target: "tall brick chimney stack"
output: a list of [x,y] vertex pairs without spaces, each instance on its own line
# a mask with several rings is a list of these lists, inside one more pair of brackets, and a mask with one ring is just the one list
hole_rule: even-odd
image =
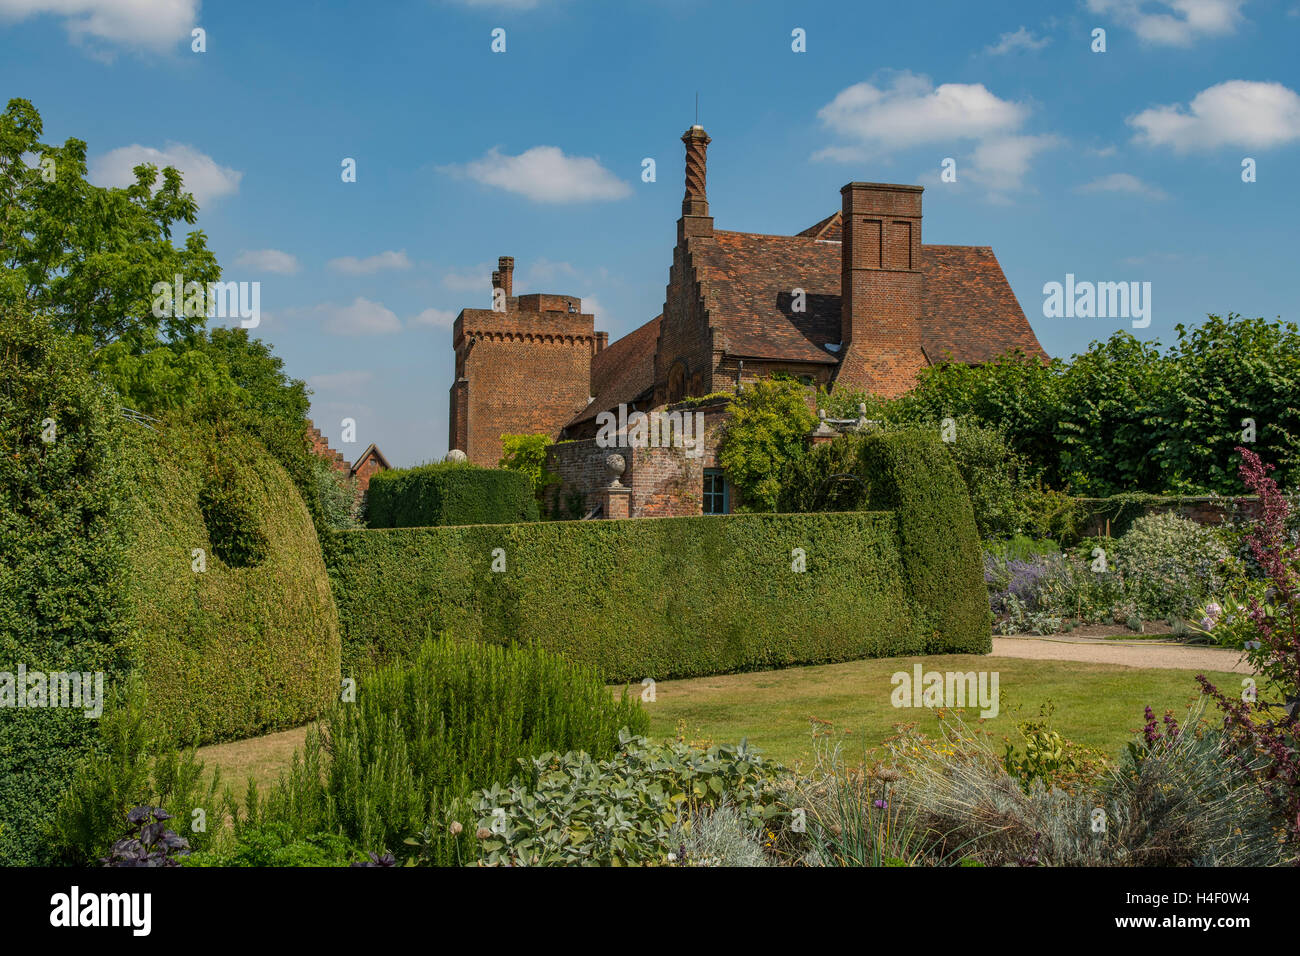
[[501,279],[501,286],[507,301],[513,296],[512,283],[514,264],[514,258],[509,256],[503,256],[499,258],[499,268]]
[[706,151],[711,139],[701,126],[694,125],[684,133],[681,138],[686,148],[685,182],[686,188],[682,206],[682,217],[678,223],[678,241],[693,236],[711,236],[713,232],[713,220],[710,215],[706,192]]
[[915,372],[927,363],[919,341],[923,290],[921,263],[922,186],[851,182],[842,188],[842,247],[841,327],[845,354],[854,344],[855,362],[864,364],[872,390],[891,395],[914,384]]

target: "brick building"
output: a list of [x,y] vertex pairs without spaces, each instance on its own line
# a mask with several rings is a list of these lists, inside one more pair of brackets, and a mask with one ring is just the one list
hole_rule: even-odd
[[355,479],[358,496],[362,496],[366,493],[371,477],[377,472],[391,467],[382,453],[374,443],[370,444],[356,461],[350,465],[341,453],[333,449],[321,432],[313,423],[309,421],[307,436],[313,453],[327,461],[333,470],[346,478]]
[[[595,440],[601,412],[682,408],[683,401],[730,390],[780,371],[813,386],[846,387],[892,397],[911,389],[921,368],[941,362],[981,363],[1012,349],[1046,358],[993,253],[989,247],[923,244],[921,186],[852,182],[841,188],[840,209],[792,237],[716,230],[706,194],[706,152],[711,138],[697,125],[684,133],[686,186],[662,313],[612,344],[573,296],[537,294],[516,297],[512,287],[513,259],[503,256],[493,277],[493,310],[464,309],[455,322],[456,380],[451,389],[449,444],[482,465],[498,463],[501,433],[546,433],[560,442],[551,449],[552,467],[563,477],[554,503],[573,516],[697,514],[731,509],[730,493],[713,460],[714,437],[726,413],[706,408],[707,437],[703,454],[690,457],[680,448],[635,447],[622,433],[615,442]],[[611,452],[622,457],[622,477],[604,465]]]

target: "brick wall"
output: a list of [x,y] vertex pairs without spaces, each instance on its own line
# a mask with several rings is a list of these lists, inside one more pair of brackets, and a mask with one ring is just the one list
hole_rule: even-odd
[[596,345],[593,315],[567,311],[568,302],[582,308],[577,297],[533,295],[514,300],[534,306],[566,304],[566,311],[537,311],[510,309],[504,313],[466,308],[458,317],[453,329],[458,381],[453,387],[449,444],[466,452],[472,463],[495,467],[501,456],[501,434],[545,434],[556,437],[564,424],[586,405],[590,396],[590,364]]
[[[558,505],[560,517],[580,517],[600,500],[600,492],[610,481],[604,462],[609,453],[623,455],[627,467],[620,481],[630,488],[629,517],[689,516],[702,514],[703,478],[705,469],[716,467],[716,449],[719,428],[726,418],[725,406],[713,405],[697,409],[705,414],[705,450],[701,457],[688,457],[684,447],[601,447],[594,438],[555,444],[548,451],[548,468],[562,479],[547,495],[547,507],[553,511]],[[581,506],[570,509],[570,500],[576,505],[580,498]],[[696,409],[681,409],[685,414]]]
[[358,494],[364,495],[368,490],[369,482],[372,476],[383,469],[382,465],[372,456],[362,461],[353,473],[357,483]]
[[922,273],[920,269],[922,208],[921,187],[852,182],[842,188],[841,338],[846,352],[840,377],[849,385],[889,397],[901,394],[914,386],[917,373],[928,364],[921,346],[920,319],[924,310]]
[[[1230,498],[1206,496],[1171,496],[1159,502],[1153,502],[1144,506],[1143,513],[1148,514],[1170,511],[1203,525],[1215,525],[1232,520],[1252,520],[1258,518],[1262,512],[1262,505],[1257,497]],[[1081,532],[1089,536],[1100,536],[1106,534],[1106,520],[1104,516],[1093,515]],[[1108,499],[1080,499],[1087,505],[1095,507],[1104,506]]]
[[341,453],[333,449],[318,428],[309,422],[307,433],[313,454],[325,459],[335,471],[345,475],[349,474],[351,470],[350,466]]
[[686,366],[686,396],[699,396],[715,390],[714,368],[721,354],[714,349],[712,329],[708,326],[707,313],[689,251],[694,245],[704,242],[713,242],[712,238],[691,238],[678,243],[674,251],[656,351],[654,369],[654,406],[664,405],[669,399],[668,376],[674,364],[681,360]]

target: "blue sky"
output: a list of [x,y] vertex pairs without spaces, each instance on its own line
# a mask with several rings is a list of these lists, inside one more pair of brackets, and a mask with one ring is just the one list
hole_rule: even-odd
[[[301,5],[187,0],[0,0],[0,89],[33,101],[44,117],[46,141],[86,140],[95,181],[118,185],[141,160],[177,164],[201,202],[200,223],[229,280],[261,282],[261,335],[312,388],[315,421],[349,459],[374,440],[396,465],[440,458],[447,450],[447,396],[453,373],[450,322],[462,306],[486,307],[496,257],[516,257],[516,290],[582,295],[614,340],[661,311],[683,188],[681,134],[694,120],[695,93],[711,143],[707,191],[718,228],[790,234],[837,210],[842,183],[859,180],[925,184],[924,241],[993,247],[1037,335],[1051,354],[1067,356],[1131,323],[1125,319],[1044,318],[1043,285],[1071,273],[1081,280],[1151,282],[1152,324],[1134,334],[1170,342],[1174,325],[1229,311],[1297,320],[1296,210],[1300,209],[1300,0],[1081,0],[1059,4],[943,2],[908,5],[642,0],[429,0]],[[339,444],[342,418],[357,420],[356,445]],[[940,181],[943,159],[956,160],[957,182]],[[356,183],[342,182],[341,162],[356,159]],[[642,159],[656,160],[656,182],[642,182]],[[1241,181],[1244,158],[1256,160],[1256,182]],[[206,52],[192,51],[193,28],[206,30]],[[505,29],[505,53],[491,51],[493,29]],[[1105,29],[1106,52],[1092,52],[1094,28]],[[806,52],[792,51],[794,29],[806,31]]]

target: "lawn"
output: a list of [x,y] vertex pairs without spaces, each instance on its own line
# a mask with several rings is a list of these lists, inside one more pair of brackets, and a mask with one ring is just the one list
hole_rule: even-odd
[[[983,723],[998,739],[1014,733],[1016,719],[1036,714],[1040,705],[1050,700],[1055,704],[1054,726],[1069,739],[1116,756],[1143,722],[1143,708],[1149,704],[1158,715],[1171,708],[1179,718],[1198,694],[1194,671],[1132,668],[1112,665],[985,656],[949,655],[914,658],[886,658],[784,670],[710,677],[659,683],[654,703],[647,703],[654,736],[673,736],[682,726],[688,739],[724,743],[746,737],[771,757],[789,764],[811,760],[813,724],[843,743],[846,757],[859,756],[893,734],[896,724],[915,723],[923,730],[938,726],[934,711],[891,706],[891,676],[920,662],[926,671],[998,671],[1001,702],[999,714]],[[1206,675],[1223,687],[1236,686],[1242,676],[1211,671]],[[967,707],[967,720],[977,719],[977,713]]]
[[[921,663],[925,671],[998,671],[1001,711],[983,724],[998,739],[1014,733],[1016,719],[1036,714],[1040,705],[1049,700],[1055,704],[1054,726],[1070,739],[1116,756],[1142,723],[1144,706],[1150,705],[1159,716],[1168,708],[1181,717],[1198,692],[1194,671],[1128,668],[1114,665],[969,655],[947,655],[915,658],[884,658],[829,665],[661,682],[655,687],[655,702],[646,702],[653,737],[671,737],[682,731],[690,741],[732,744],[744,737],[775,759],[791,765],[812,760],[812,727],[842,743],[846,758],[856,759],[894,733],[896,724],[915,723],[925,730],[937,726],[934,711],[891,706],[892,675]],[[209,767],[221,767],[223,780],[241,791],[250,774],[263,788],[273,782],[304,738],[304,728],[202,749],[199,753]],[[1236,686],[1243,675],[1209,671],[1206,675],[1222,687]],[[967,708],[967,719],[977,719],[974,710]]]

